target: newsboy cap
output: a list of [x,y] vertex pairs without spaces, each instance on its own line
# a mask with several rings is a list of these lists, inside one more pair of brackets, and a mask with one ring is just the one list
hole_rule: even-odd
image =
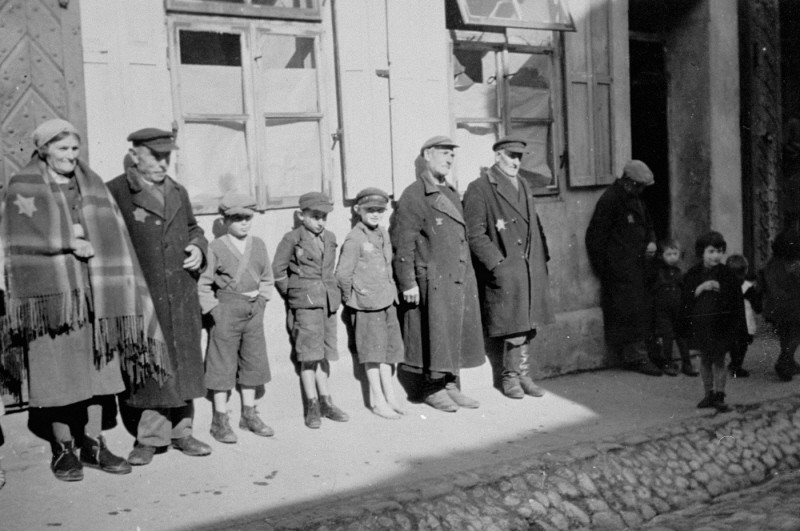
[[219,210],[222,215],[226,216],[243,215],[250,216],[254,215],[257,204],[256,199],[251,195],[243,193],[230,191],[225,193],[219,204]]
[[299,200],[299,208],[302,210],[310,210],[328,213],[333,210],[333,204],[329,198],[324,194],[320,192],[309,192],[302,195]]
[[632,181],[648,186],[654,184],[654,177],[653,173],[645,163],[639,160],[631,160],[625,164],[621,178],[622,177],[626,177]]
[[450,148],[455,148],[460,146],[454,143],[450,137],[442,135],[438,135],[428,139],[422,146],[420,149],[420,154],[426,150],[433,147]]
[[179,149],[174,143],[174,136],[172,132],[155,128],[145,128],[136,131],[127,136],[127,140],[133,143],[134,146],[145,146],[156,152],[163,153]]
[[388,205],[389,198],[388,194],[379,188],[369,187],[360,191],[356,197],[356,203],[358,206],[373,207],[380,207],[384,208]]
[[520,137],[512,136],[507,136],[500,139],[493,144],[492,148],[494,152],[501,150],[501,149],[512,153],[526,154],[530,152],[527,148],[527,141]]

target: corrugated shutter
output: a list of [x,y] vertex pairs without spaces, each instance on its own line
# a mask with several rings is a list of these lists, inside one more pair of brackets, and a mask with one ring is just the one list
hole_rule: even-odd
[[392,194],[392,159],[389,92],[389,66],[388,62],[386,6],[385,1],[369,0],[339,0],[334,4],[338,58],[339,89],[342,135],[344,191],[345,199],[353,199],[360,190],[369,186],[377,186]]

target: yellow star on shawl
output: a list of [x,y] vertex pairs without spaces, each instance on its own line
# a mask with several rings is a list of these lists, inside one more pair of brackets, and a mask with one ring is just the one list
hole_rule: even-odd
[[499,218],[496,223],[496,227],[498,231],[502,231],[506,229],[506,222],[503,218]]
[[38,210],[34,203],[34,197],[25,197],[17,193],[17,197],[14,203],[19,209],[19,214],[29,216],[27,217],[32,218],[34,213]]
[[143,208],[139,207],[134,210],[133,215],[135,219],[139,222],[144,223],[148,214]]

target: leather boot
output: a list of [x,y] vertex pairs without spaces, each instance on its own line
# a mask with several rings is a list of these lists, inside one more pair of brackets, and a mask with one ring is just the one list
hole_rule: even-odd
[[324,417],[337,422],[347,422],[349,419],[349,415],[333,404],[332,400],[330,395],[320,395],[320,414]]
[[83,479],[83,468],[81,462],[75,454],[74,440],[69,441],[56,441],[54,444],[54,450],[51,465],[51,469],[57,479],[64,481],[79,481]]
[[258,412],[255,406],[243,406],[239,425],[240,429],[248,430],[262,437],[270,437],[274,435],[274,430],[263,422],[258,415]]
[[308,400],[306,413],[305,418],[305,423],[308,428],[314,429],[318,429],[321,425],[320,404],[318,398],[313,398]]
[[107,447],[104,437],[100,434],[96,440],[88,436],[84,436],[81,447],[80,454],[80,460],[83,465],[99,469],[112,474],[127,474],[131,472],[131,465],[124,459],[113,454]]
[[237,442],[237,437],[230,426],[228,414],[226,413],[214,411],[210,431],[213,438],[220,442],[228,444],[232,444]]
[[722,413],[731,411],[731,408],[725,402],[725,396],[726,396],[724,392],[714,392],[714,398],[713,407],[717,409],[717,411]]
[[715,408],[716,393],[713,391],[708,391],[703,399],[697,404],[697,408],[704,409]]
[[520,351],[519,377],[521,386],[525,394],[534,397],[542,397],[545,393],[543,389],[534,383],[530,376],[530,343],[528,341],[519,347]]
[[503,394],[507,397],[514,399],[522,399],[525,394],[523,389],[520,384],[520,346],[516,346],[504,341],[503,344],[503,357],[502,388]]
[[445,391],[449,397],[457,406],[472,409],[476,409],[480,405],[478,401],[462,393],[456,381],[451,381],[446,383],[445,387]]

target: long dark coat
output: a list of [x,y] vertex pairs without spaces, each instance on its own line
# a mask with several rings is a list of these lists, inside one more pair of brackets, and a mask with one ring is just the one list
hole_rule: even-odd
[[128,405],[141,408],[178,407],[184,405],[185,401],[205,395],[204,367],[201,349],[201,313],[197,291],[197,274],[184,269],[182,265],[187,255],[184,250],[190,243],[198,246],[206,257],[208,243],[193,214],[186,189],[168,177],[164,185],[165,205],[162,209],[150,191],[144,189],[133,167],[126,173],[115,178],[106,184],[119,206],[129,232],[154,302],[156,313],[169,349],[170,371],[174,376],[160,386],[150,378],[144,386],[129,390],[125,400]]
[[402,299],[402,292],[419,285],[420,305],[412,306],[403,302],[400,307],[405,349],[405,363],[411,366],[433,371],[457,373],[460,368],[469,368],[481,365],[485,361],[476,278],[471,261],[462,207],[454,189],[448,189],[455,202],[442,192],[426,170],[403,193],[392,216],[390,234],[394,252],[393,267]]
[[482,316],[487,335],[491,337],[501,337],[529,332],[544,324],[552,323],[554,319],[550,297],[546,265],[548,254],[539,219],[535,209],[533,194],[523,179],[518,179],[520,187],[519,193],[495,165],[483,171],[481,177],[470,183],[464,197],[464,210],[468,231],[470,248],[475,259],[478,284],[483,296]]
[[602,288],[601,297],[606,339],[611,345],[620,345],[646,339],[650,332],[652,303],[647,286],[646,247],[655,237],[651,220],[642,199],[626,192],[620,180],[616,180],[600,197],[586,232],[585,241],[590,262],[600,279]]

